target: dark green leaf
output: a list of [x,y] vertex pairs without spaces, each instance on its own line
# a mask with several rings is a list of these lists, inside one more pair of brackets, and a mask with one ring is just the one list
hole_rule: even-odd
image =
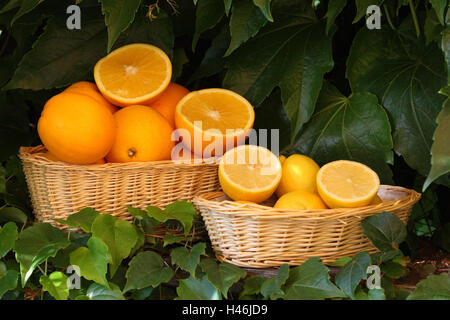
[[325,83],[317,102],[316,111],[304,128],[299,138],[292,147],[297,152],[308,155],[321,165],[335,160],[346,159],[364,163],[377,172],[383,182],[392,182],[391,172],[387,164],[393,162],[391,130],[389,119],[383,107],[379,105],[376,95],[365,92],[359,92],[352,95],[348,98],[344,96],[332,85]]
[[341,267],[345,266],[348,262],[352,261],[352,259],[351,257],[345,256],[346,257],[342,257],[333,262],[327,265],[331,266],[340,267]]
[[326,32],[328,34],[331,28],[334,24],[335,20],[347,4],[347,0],[332,0],[334,1],[329,1],[328,5],[327,18]]
[[21,0],[9,0],[7,4],[4,5],[0,11],[0,14],[2,14],[11,10],[15,9],[19,7],[21,3]]
[[367,10],[368,6],[372,5],[376,5],[380,6],[382,0],[355,0],[357,9],[357,13],[355,19],[354,17],[353,23],[355,23],[359,21],[362,17],[365,17]]
[[159,255],[152,251],[144,251],[134,257],[129,264],[129,268],[126,274],[127,281],[124,292],[134,289],[142,289],[151,286],[156,287],[163,283],[170,281],[174,274],[173,270],[167,266]]
[[380,264],[387,261],[391,260],[398,256],[401,256],[402,254],[401,250],[397,249],[391,249],[391,250],[383,252],[377,253],[371,255],[371,260],[373,264]]
[[266,279],[260,276],[252,276],[254,277],[249,277],[245,279],[243,289],[240,294],[240,297],[249,296],[255,295],[261,293],[261,288]]
[[123,259],[128,258],[138,239],[138,233],[133,225],[126,221],[112,216],[108,214],[103,214],[96,217],[92,224],[92,234],[103,241],[108,246],[108,250],[111,256],[111,264],[110,269],[112,277]]
[[256,35],[260,28],[264,26],[267,21],[260,9],[253,5],[253,3],[247,0],[236,0],[233,5],[231,18],[230,21],[231,42],[229,47],[225,54],[225,56],[230,54],[249,39]]
[[22,0],[20,7],[18,11],[13,18],[11,22],[11,25],[15,23],[14,22],[24,15],[32,10],[38,5],[44,1],[45,0]]
[[50,19],[43,33],[35,43],[32,49],[22,59],[12,79],[4,88],[9,89],[19,88],[37,90],[62,87],[87,78],[91,75],[91,71],[95,63],[105,55],[106,41],[106,35],[104,23],[101,19],[89,19],[88,13],[83,14],[83,27],[79,30],[68,30],[63,20],[54,18]]
[[431,168],[423,187],[423,191],[435,180],[441,176],[450,172],[450,144],[448,141],[448,137],[450,137],[450,96],[444,102],[442,109],[437,118],[437,127],[434,133],[433,140],[434,140],[431,149]]
[[147,212],[150,217],[155,219],[160,222],[165,222],[169,220],[175,220],[180,222],[183,226],[185,235],[187,236],[191,230],[194,218],[196,215],[196,211],[192,203],[185,201],[178,201],[168,205],[164,210],[160,209],[157,207],[148,207]]
[[406,228],[402,221],[396,216],[388,212],[383,212],[383,213],[366,218],[361,224],[363,230],[363,234],[370,239],[374,246],[383,252],[391,251],[393,249],[393,245],[397,245],[404,241],[407,233]]
[[432,138],[436,125],[435,120],[440,110],[444,98],[436,92],[445,85],[446,79],[444,61],[442,53],[434,43],[424,47],[423,38],[417,39],[413,30],[411,19],[406,19],[397,32],[384,28],[380,30],[370,30],[363,28],[358,33],[353,42],[347,62],[347,76],[354,92],[365,91],[376,94],[384,107],[388,110],[393,126],[394,150],[403,156],[408,165],[417,170],[423,175],[427,175],[430,169],[430,150],[432,142]]
[[253,2],[261,11],[265,18],[269,21],[273,22],[274,20],[272,16],[271,9],[271,5],[270,5],[272,0],[253,0]]
[[416,290],[412,294],[408,296],[407,300],[450,300],[450,277],[444,273],[439,275],[432,275],[428,276],[425,280],[420,281],[417,285]]
[[0,300],[7,291],[15,289],[17,286],[18,279],[19,275],[17,271],[13,270],[8,270],[6,274],[2,277],[0,279]]
[[405,275],[406,272],[405,267],[393,261],[387,261],[381,265],[381,272],[383,273],[387,276],[392,279],[396,279],[401,277],[401,276]]
[[321,263],[319,258],[311,258],[303,264],[290,270],[290,274],[285,286],[285,292],[286,294],[284,298],[290,300],[319,300],[327,298],[345,297],[345,294],[339,290],[336,286],[331,283],[330,278],[329,271],[327,267]]
[[435,11],[430,9],[431,10],[427,10],[424,28],[424,33],[427,46],[430,42],[435,41],[438,43],[441,41],[441,33],[443,29],[443,27],[438,20]]
[[78,212],[69,216],[68,216],[66,220],[62,220],[58,219],[56,221],[62,224],[67,225],[74,228],[80,228],[84,231],[88,233],[92,232],[91,231],[92,225],[95,219],[100,213],[97,211],[91,208],[85,208]]
[[240,268],[235,266],[228,263],[222,263],[216,264],[215,260],[208,258],[204,258],[200,263],[201,268],[206,274],[207,279],[227,298],[227,294],[229,289],[233,284],[246,276],[246,271]]
[[87,290],[86,296],[91,300],[125,300],[125,299],[119,287],[113,283],[109,283],[109,288],[99,284],[95,283],[92,283]]
[[53,296],[57,300],[67,300],[69,296],[69,289],[67,285],[67,281],[68,279],[66,275],[61,272],[57,271],[52,273],[48,276],[42,275],[39,281],[42,286],[42,289],[49,292],[51,296]]
[[366,252],[362,252],[357,255],[343,267],[337,273],[335,282],[338,287],[347,294],[350,298],[355,299],[355,290],[358,285],[362,280],[367,278],[367,268],[371,263],[370,255]]
[[220,291],[215,288],[208,280],[206,276],[201,279],[197,279],[192,277],[187,279],[183,279],[179,281],[179,285],[176,290],[178,295],[177,299],[182,300],[221,300],[221,296]]
[[268,279],[263,282],[261,286],[261,291],[262,295],[266,298],[270,297],[270,299],[275,300],[284,296],[285,294],[281,288],[285,283],[289,276],[289,264],[283,264],[279,269],[276,277]]
[[186,55],[184,48],[175,48],[174,53],[172,61],[172,82],[176,82],[178,78],[182,75],[184,65],[190,61]]
[[141,0],[130,0],[126,1],[116,0],[100,0],[102,7],[102,11],[105,17],[105,23],[108,29],[108,45],[107,50],[109,52],[121,33],[126,30],[133,21],[136,13],[140,5]]
[[54,257],[58,251],[66,247],[70,244],[70,241],[64,237],[62,231],[49,224],[43,223],[35,223],[34,225],[24,230],[20,233],[15,245],[16,259],[20,264],[22,287],[26,283],[36,267],[50,257]]
[[109,286],[106,276],[108,262],[111,261],[111,256],[105,243],[98,238],[92,236],[88,241],[88,248],[84,247],[81,247],[73,251],[70,255],[70,264],[78,266],[80,269],[81,276],[89,280],[95,281],[97,283],[105,286]]
[[[291,139],[295,137],[304,123],[308,121],[314,110],[315,104],[321,88],[324,74],[332,69],[333,63],[331,48],[331,39],[325,33],[325,24],[317,20],[314,11],[307,2],[301,2],[293,7],[281,7],[274,11],[275,22],[263,27],[257,35],[248,41],[231,55],[227,64],[228,69],[223,82],[223,86],[244,96],[255,106],[261,104],[277,85],[281,88],[283,107],[292,123]],[[295,15],[289,14],[296,11]]]
[[172,250],[170,254],[172,261],[172,263],[178,265],[182,269],[189,272],[195,278],[195,271],[200,261],[200,256],[205,254],[205,250],[206,246],[205,243],[197,243],[190,251],[184,247],[178,247]]
[[224,14],[224,4],[222,0],[199,0],[197,6],[196,10],[196,14],[195,31],[192,44],[192,50],[195,51],[196,46],[200,36],[203,32],[212,28],[221,20]]
[[131,295],[131,299],[134,300],[144,300],[148,298],[151,294],[152,293],[154,288],[150,286],[149,287],[142,289],[136,290],[135,289]]
[[185,237],[178,237],[168,233],[164,236],[163,241],[163,247],[165,247],[172,244],[176,243],[180,243],[186,239]]
[[9,222],[2,227],[4,228],[0,228],[0,259],[4,257],[10,250],[14,248],[15,243],[18,237],[18,233],[16,224],[13,222]]
[[6,265],[2,262],[0,260],[0,278],[1,278],[6,275],[7,271],[7,269]]
[[369,300],[386,300],[385,293],[383,288],[379,289],[370,289],[368,292],[368,296]]
[[224,0],[224,4],[225,10],[226,15],[228,16],[232,5],[232,0]]
[[444,25],[444,17],[446,9],[449,7],[447,0],[430,0],[431,4],[434,9],[437,16],[441,25]]

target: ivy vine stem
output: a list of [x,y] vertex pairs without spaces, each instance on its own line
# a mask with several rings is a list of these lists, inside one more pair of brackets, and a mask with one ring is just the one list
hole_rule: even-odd
[[420,35],[420,28],[418,20],[416,13],[415,7],[412,0],[409,0],[409,4],[411,13],[415,28],[417,37],[421,36]]

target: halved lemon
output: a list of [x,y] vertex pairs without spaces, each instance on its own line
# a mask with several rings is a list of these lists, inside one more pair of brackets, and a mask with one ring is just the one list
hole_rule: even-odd
[[105,98],[115,105],[121,106],[125,106],[149,103],[165,90],[169,84],[172,76],[172,65],[170,60],[166,53],[157,47],[149,44],[136,43],[118,48],[97,62],[94,68],[94,77],[98,88]]
[[235,146],[244,144],[246,139],[254,123],[255,115],[253,107],[245,98],[234,92],[226,89],[216,88],[212,88],[191,92],[178,102],[175,112],[175,121],[177,129],[186,129],[191,138],[182,140],[194,153],[200,153],[204,156],[219,155]]
[[227,151],[223,156],[219,164],[219,182],[224,192],[232,199],[236,201],[249,201],[259,203],[268,199],[275,191],[281,179],[281,165],[278,157],[269,150],[263,147],[252,145],[242,145]]
[[323,166],[317,173],[317,186],[318,192],[322,199],[330,208],[348,207],[358,207],[370,204],[373,199],[377,194],[380,183],[377,173],[367,166],[359,162],[344,160],[337,160],[329,163]]

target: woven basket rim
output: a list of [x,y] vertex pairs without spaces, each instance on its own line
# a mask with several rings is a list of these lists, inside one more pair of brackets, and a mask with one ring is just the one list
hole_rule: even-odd
[[398,199],[384,202],[379,204],[353,208],[320,209],[310,210],[275,209],[275,208],[258,204],[242,204],[229,200],[220,201],[216,199],[226,196],[224,192],[216,192],[204,193],[194,197],[193,202],[195,205],[205,207],[224,215],[235,216],[247,216],[252,218],[265,219],[293,218],[321,220],[322,219],[340,219],[351,216],[361,216],[373,214],[375,212],[392,211],[414,205],[421,197],[421,194],[413,190],[397,186],[383,185],[379,187],[385,192],[403,192],[405,196]]
[[49,166],[55,168],[62,168],[66,170],[103,170],[126,169],[144,169],[148,167],[169,167],[176,169],[198,166],[218,166],[220,159],[221,158],[215,157],[204,159],[191,159],[190,162],[169,160],[138,162],[114,163],[80,165],[72,164],[60,161],[54,161],[38,155],[38,153],[46,152],[48,150],[42,145],[31,147],[20,147],[19,152],[19,158],[23,161],[33,162],[33,164],[38,165]]

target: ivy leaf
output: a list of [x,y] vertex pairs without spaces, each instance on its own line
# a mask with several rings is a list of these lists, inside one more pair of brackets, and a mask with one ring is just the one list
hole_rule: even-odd
[[444,102],[441,110],[437,118],[437,127],[434,133],[433,140],[434,140],[431,149],[431,168],[429,173],[423,186],[423,191],[435,180],[439,177],[450,172],[450,145],[447,138],[450,136],[450,96]]
[[292,147],[296,152],[309,155],[321,165],[335,160],[344,159],[358,161],[364,163],[377,172],[383,182],[392,182],[392,173],[387,164],[393,162],[391,129],[388,117],[383,107],[379,105],[377,97],[371,93],[359,92],[352,95],[348,98],[344,96],[331,84],[325,83],[317,102],[316,111],[304,128],[299,138]]
[[107,27],[108,31],[108,44],[107,51],[109,52],[117,39],[122,32],[126,30],[133,21],[136,13],[140,5],[141,0],[130,0],[126,1],[116,0],[100,0],[102,7],[102,12],[105,17],[105,23]]
[[194,52],[201,33],[214,27],[222,18],[224,14],[224,4],[222,0],[199,0],[196,9],[195,33],[194,33],[192,45],[192,49]]
[[66,220],[55,219],[58,223],[66,225],[75,228],[80,228],[87,233],[91,232],[92,225],[95,219],[101,214],[92,208],[85,208],[78,212],[68,216]]
[[215,288],[208,280],[206,276],[201,279],[197,279],[192,277],[185,279],[179,280],[179,285],[176,290],[178,295],[178,300],[221,300],[221,296],[220,291]]
[[235,266],[228,263],[222,263],[216,264],[215,260],[208,258],[204,258],[200,263],[201,268],[206,274],[207,279],[212,283],[214,287],[221,291],[223,295],[227,298],[227,293],[229,289],[233,284],[246,276],[246,271],[240,268]]
[[23,0],[20,5],[20,7],[19,9],[11,21],[11,25],[15,23],[14,22],[24,15],[32,10],[38,5],[44,1],[45,0]]
[[289,264],[283,264],[279,269],[276,277],[268,279],[263,282],[261,286],[261,292],[265,298],[270,297],[270,299],[275,300],[284,296],[284,293],[281,287],[285,283],[289,276]]
[[103,20],[96,18],[89,18],[89,13],[83,13],[83,28],[80,30],[68,30],[63,19],[55,18],[50,18],[42,34],[34,44],[32,49],[23,57],[11,80],[3,89],[9,90],[17,88],[38,90],[63,87],[78,81],[84,80],[90,76],[93,67],[97,61],[105,55],[106,39],[106,34]]
[[354,23],[358,22],[361,18],[365,17],[367,10],[368,6],[372,5],[376,5],[380,6],[382,0],[355,0],[357,9],[357,13],[355,19],[354,17],[353,23]]
[[102,240],[107,245],[111,258],[111,276],[113,276],[123,259],[129,256],[131,251],[138,240],[138,234],[134,226],[128,222],[112,216],[108,214],[104,214],[97,216],[92,224],[92,235]]
[[[324,74],[332,69],[333,65],[331,46],[331,38],[325,34],[325,24],[316,18],[314,11],[308,2],[297,1],[295,6],[282,6],[274,8],[275,22],[267,25],[260,30],[258,34],[230,55],[226,65],[228,69],[223,82],[223,86],[244,96],[255,106],[259,106],[275,87],[280,87],[283,106],[291,123],[291,138],[294,138],[313,113],[315,104],[321,88]],[[295,15],[289,14],[296,11]]]
[[113,283],[109,283],[109,287],[106,287],[97,283],[92,283],[87,290],[86,295],[89,299],[90,300],[125,300],[125,299],[120,289],[117,285]]
[[10,250],[14,248],[15,243],[18,237],[18,233],[16,224],[13,222],[9,222],[2,227],[4,228],[0,228],[0,259],[4,257]]
[[170,281],[174,274],[173,270],[167,266],[165,264],[161,257],[156,253],[152,251],[144,251],[135,256],[129,263],[129,268],[126,273],[127,282],[124,291],[127,292],[133,289],[142,289],[151,286],[156,287],[163,283]]
[[327,18],[326,33],[328,34],[331,28],[334,24],[335,20],[347,4],[347,0],[333,0],[328,3]]
[[402,255],[402,251],[398,249],[392,249],[387,251],[373,254],[371,256],[371,260],[373,264],[380,264],[387,261],[391,260],[398,256],[400,256]]
[[172,244],[177,243],[179,243],[186,239],[184,238],[186,237],[178,237],[173,235],[167,232],[163,239],[163,247],[165,247]]
[[260,276],[255,276],[251,277],[245,278],[244,285],[242,292],[240,293],[240,297],[249,296],[255,295],[261,293],[261,289],[263,284],[267,279]]
[[407,300],[450,300],[450,277],[444,273],[439,275],[431,275],[417,284],[416,289],[412,294],[408,296]]
[[385,294],[383,288],[379,289],[372,289],[368,290],[368,296],[369,300],[386,300]]
[[87,242],[88,247],[81,247],[73,251],[70,255],[70,264],[78,266],[80,269],[81,276],[89,280],[95,281],[97,283],[109,287],[106,277],[108,261],[111,261],[111,256],[105,243],[100,239],[93,236]]
[[0,223],[9,222],[16,222],[20,224],[24,224],[27,220],[27,217],[25,213],[19,209],[14,207],[5,207],[7,208],[0,209]]
[[406,272],[405,267],[400,264],[393,261],[387,261],[381,265],[381,272],[385,274],[387,276],[392,279],[397,279],[403,276]]
[[435,11],[441,25],[444,25],[444,17],[446,9],[448,6],[447,0],[430,0],[431,4]]
[[11,10],[18,8],[21,4],[22,1],[20,0],[9,0],[0,10],[0,14],[2,14]]
[[329,266],[340,267],[341,267],[345,266],[348,262],[352,261],[352,258],[347,256],[346,256],[339,258],[335,261],[329,264]]
[[169,220],[175,220],[180,222],[183,226],[185,235],[187,236],[191,230],[194,218],[196,215],[196,211],[192,203],[185,201],[177,201],[170,204],[163,210],[157,207],[151,206],[147,208],[147,212],[150,217],[160,222],[164,223]]
[[52,273],[48,276],[42,275],[39,281],[42,286],[44,291],[48,291],[56,300],[67,300],[69,296],[69,289],[67,285],[67,281],[68,277],[62,272],[57,271]]
[[379,30],[370,30],[363,28],[358,33],[353,42],[347,62],[347,76],[354,92],[366,91],[376,94],[384,107],[389,111],[393,126],[394,150],[403,156],[408,165],[426,177],[430,169],[430,150],[432,142],[432,137],[436,127],[435,120],[441,108],[444,99],[436,92],[445,85],[446,79],[444,60],[441,52],[434,42],[425,47],[422,38],[417,39],[413,30],[411,19],[407,18],[400,26],[398,31],[393,31],[386,28]]
[[271,13],[271,8],[270,3],[271,5],[271,0],[253,0],[253,2],[261,11],[264,16],[268,21],[273,22],[274,20]]
[[363,231],[363,233],[380,251],[385,252],[391,251],[396,246],[405,240],[407,232],[404,224],[398,217],[388,212],[383,212],[383,213],[364,219],[361,224]]
[[12,270],[8,270],[4,276],[0,278],[0,300],[7,291],[15,289],[17,286],[19,275],[18,271]]
[[300,266],[291,269],[288,279],[285,286],[285,292],[286,294],[284,298],[290,300],[319,300],[327,298],[344,297],[346,295],[334,285],[331,282],[328,268],[320,262],[320,258],[311,258]]
[[370,255],[366,252],[362,252],[357,255],[342,268],[337,273],[335,282],[338,287],[347,294],[350,298],[355,299],[355,290],[358,285],[362,280],[367,278],[367,268],[371,263]]
[[67,247],[70,243],[70,241],[64,237],[62,231],[52,225],[44,223],[36,223],[32,226],[25,229],[20,233],[15,245],[16,259],[20,264],[21,278],[23,287],[26,283],[36,267],[47,259],[47,258],[56,256],[58,251]]
[[426,45],[433,41],[439,42],[442,38],[441,33],[443,29],[443,27],[438,20],[438,19],[434,10],[430,9],[426,11],[426,15],[424,27],[424,33],[426,41]]
[[230,21],[231,42],[229,47],[225,54],[226,57],[249,39],[256,35],[260,28],[264,26],[267,21],[260,9],[255,6],[248,0],[236,0],[233,5],[231,18]]
[[172,250],[170,254],[172,261],[172,263],[178,265],[182,269],[189,272],[195,279],[195,271],[200,261],[200,256],[205,254],[206,243],[197,243],[190,251],[184,247],[178,247]]
[[232,0],[224,0],[225,13],[228,17],[232,4]]

